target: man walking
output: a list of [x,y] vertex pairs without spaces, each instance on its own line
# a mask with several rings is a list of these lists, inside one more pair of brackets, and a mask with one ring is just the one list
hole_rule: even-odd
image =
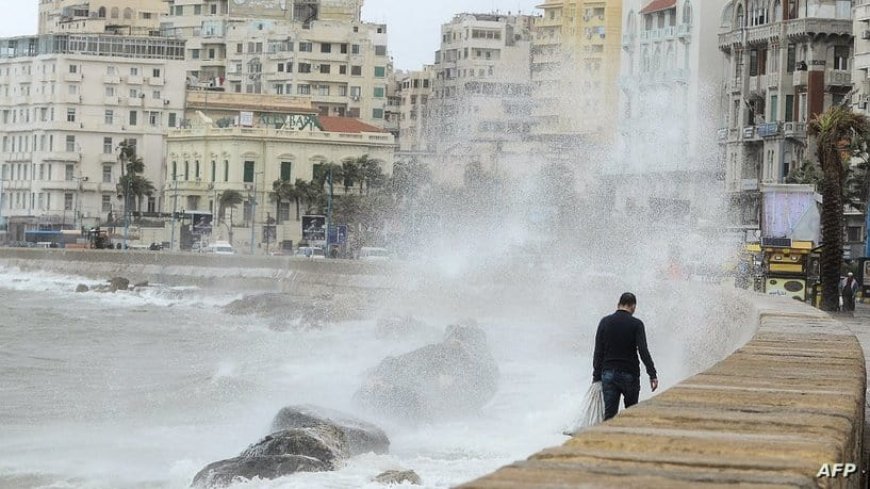
[[640,374],[638,353],[650,378],[651,391],[655,391],[658,386],[657,374],[648,348],[643,322],[633,316],[636,309],[636,296],[631,293],[624,293],[620,298],[617,311],[601,320],[597,331],[593,362],[593,382],[601,381],[605,406],[605,420],[615,417],[619,409],[620,395],[624,398],[625,409],[638,403],[640,389]]
[[855,300],[858,289],[857,281],[854,278],[853,273],[849,272],[846,279],[840,284],[840,291],[843,302],[843,311],[851,312],[855,310]]

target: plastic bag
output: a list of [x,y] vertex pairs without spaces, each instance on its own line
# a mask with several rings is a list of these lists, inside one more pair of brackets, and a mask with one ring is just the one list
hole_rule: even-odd
[[585,428],[590,427],[603,421],[605,412],[602,384],[599,380],[599,382],[593,382],[589,388],[584,399],[581,412],[572,429],[565,432],[564,434],[573,435]]

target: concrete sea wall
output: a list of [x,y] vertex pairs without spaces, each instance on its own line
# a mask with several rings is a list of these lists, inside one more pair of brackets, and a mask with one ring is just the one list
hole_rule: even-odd
[[[859,342],[846,326],[817,310],[789,300],[750,297],[758,303],[759,331],[749,343],[711,368],[601,424],[583,431],[560,447],[550,448],[465,485],[460,489],[552,488],[713,488],[726,487],[757,488],[862,488],[862,452],[866,383],[864,356]],[[847,477],[816,477],[824,464],[855,463],[858,472]]]

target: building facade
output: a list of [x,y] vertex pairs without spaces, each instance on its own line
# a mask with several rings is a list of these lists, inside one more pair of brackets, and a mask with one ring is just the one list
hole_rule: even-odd
[[433,95],[429,100],[429,119],[427,123],[427,145],[437,155],[438,161],[432,165],[436,176],[453,179],[461,175],[467,163],[478,162],[489,168],[495,168],[511,159],[514,146],[519,146],[530,133],[532,124],[531,113],[530,57],[532,16],[522,15],[480,14],[457,14],[451,22],[443,25],[441,47],[435,54]]
[[410,155],[419,154],[425,154],[428,150],[426,139],[427,125],[429,121],[429,104],[432,96],[435,83],[435,71],[433,66],[427,64],[423,69],[406,73],[397,81],[399,102],[399,150],[404,154]]
[[[307,98],[280,96],[265,96],[200,91],[187,93],[188,127],[169,132],[164,191],[164,212],[193,211],[217,213],[221,194],[229,190],[238,191],[246,200],[215,231],[214,239],[229,240],[229,229],[234,229],[232,244],[245,251],[251,245],[252,216],[256,249],[263,250],[263,224],[275,221],[276,230],[273,243],[292,240],[295,246],[302,238],[301,223],[296,220],[295,203],[277,201],[273,196],[273,182],[282,180],[294,183],[299,179],[308,182],[313,181],[319,165],[341,162],[365,155],[379,163],[385,174],[391,174],[396,144],[394,136],[380,128],[352,119],[318,115]],[[335,193],[341,195],[343,185],[335,184]]]
[[153,35],[158,32],[161,21],[168,11],[165,0],[39,0],[39,34],[99,33],[109,33],[132,36],[144,36]]
[[357,118],[380,127],[387,126],[387,88],[392,67],[387,50],[387,30],[385,25],[362,22],[360,16],[362,0],[310,0],[290,2],[278,0],[169,0],[169,14],[161,26],[162,36],[187,39],[186,54],[188,81],[192,87],[209,88],[244,94],[295,95],[310,97],[319,115]]
[[766,183],[785,183],[789,175],[809,160],[815,160],[814,142],[807,135],[807,121],[833,105],[844,103],[852,88],[853,33],[851,0],[777,0],[771,1],[733,0],[723,10],[719,45],[724,57],[725,88],[722,129],[718,135],[724,150],[726,188],[731,194],[735,211],[735,227],[745,230],[748,235],[760,231],[760,196]]
[[687,222],[710,201],[710,185],[720,185],[715,177],[720,172],[716,132],[720,120],[718,105],[722,84],[721,55],[716,37],[708,33],[718,31],[722,9],[728,0],[625,0],[623,7],[622,55],[619,82],[617,160],[605,170],[616,182],[614,208],[631,212],[651,212],[651,216]]
[[535,124],[534,133],[545,140],[574,139],[579,135],[587,135],[599,141],[613,139],[616,116],[613,108],[617,106],[618,94],[616,82],[620,66],[620,39],[622,28],[622,0],[549,0],[538,7],[544,14],[535,20],[532,53],[531,75],[533,87]]
[[[2,184],[0,207],[9,223],[9,240],[23,240],[24,230],[39,227],[54,229],[71,229],[103,223],[109,214],[123,212],[123,202],[118,197],[117,185],[122,172],[118,157],[118,145],[124,141],[134,143],[145,164],[145,175],[158,189],[162,182],[166,129],[181,122],[184,104],[183,40],[91,34],[70,34],[0,39],[0,177]],[[143,210],[160,208],[158,194],[133,204]]]

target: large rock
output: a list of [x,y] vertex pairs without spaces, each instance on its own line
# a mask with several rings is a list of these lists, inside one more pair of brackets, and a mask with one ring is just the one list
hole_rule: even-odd
[[335,469],[336,464],[347,457],[347,442],[343,433],[335,427],[324,425],[315,427],[287,430],[274,433],[247,448],[237,457],[212,463],[199,472],[194,478],[193,487],[220,487],[238,479],[249,479],[255,477],[271,479],[291,474],[297,472],[330,471]]
[[130,284],[130,280],[122,277],[114,277],[109,280],[109,285],[112,292],[119,290],[128,290]]
[[82,293],[87,292],[90,290],[88,286],[84,284],[78,284],[75,291],[77,293]]
[[444,340],[440,344],[429,345],[397,357],[388,357],[368,373],[363,385],[354,396],[356,401],[372,412],[407,421],[424,421],[454,417],[474,412],[490,401],[497,391],[499,374],[498,367],[489,349],[485,332],[472,322],[448,327]]
[[277,431],[324,426],[333,426],[344,434],[347,443],[348,456],[352,456],[372,452],[379,454],[388,453],[390,442],[385,432],[377,426],[342,413],[314,406],[304,405],[302,406],[291,406],[281,409],[272,422],[271,431]]
[[276,329],[283,330],[294,326],[311,329],[320,328],[329,323],[340,321],[363,319],[365,307],[359,303],[360,299],[347,295],[336,296],[324,295],[313,297],[299,297],[281,293],[263,293],[265,294],[250,295],[230,303],[224,306],[224,311],[233,315],[254,315],[281,321],[273,325]]
[[400,484],[407,482],[414,485],[421,485],[422,481],[418,474],[417,474],[412,470],[403,471],[391,470],[382,473],[375,477],[372,481],[387,485]]
[[191,486],[198,488],[215,488],[226,487],[237,481],[256,478],[267,479],[273,479],[299,472],[315,472],[332,470],[332,466],[318,459],[299,455],[275,455],[271,456],[249,457],[238,457],[213,463],[207,466],[196,475]]

